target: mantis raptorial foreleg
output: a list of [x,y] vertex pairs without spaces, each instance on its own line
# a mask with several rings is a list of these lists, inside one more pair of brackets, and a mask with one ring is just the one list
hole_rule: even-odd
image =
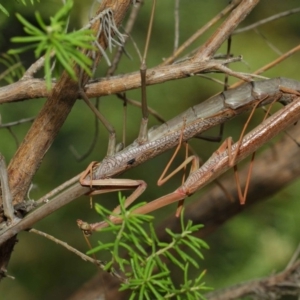
[[[248,83],[236,89],[229,90],[213,97],[202,103],[197,105],[164,124],[159,128],[152,131],[150,137],[151,138],[145,145],[140,145],[136,142],[121,151],[112,157],[107,157],[100,163],[86,172],[81,181],[86,187],[94,184],[95,180],[90,183],[90,179],[101,179],[100,183],[105,185],[105,178],[109,178],[115,174],[119,174],[136,165],[140,164],[141,160],[149,159],[156,156],[156,151],[162,152],[162,149],[169,149],[220,123],[225,121],[242,112],[257,106],[269,104],[275,101],[279,101],[286,105],[294,101],[298,97],[296,93],[284,93],[283,85],[295,90],[300,90],[300,83],[286,78],[277,78],[269,80]],[[220,154],[216,153],[198,170],[197,158],[191,157],[173,172],[172,174],[181,169],[192,160],[192,171],[183,185],[174,192],[151,202],[147,204],[138,210],[139,213],[147,213],[174,202],[184,199],[189,195],[193,193],[203,185],[214,179],[220,174],[245,157],[245,153],[251,154],[257,150],[256,144],[263,144],[269,138],[270,133],[282,131],[285,124],[283,119],[281,128],[274,128],[273,123],[276,124],[276,115],[269,117],[270,120],[266,126],[264,122],[255,130],[257,137],[253,138],[251,134],[247,134],[241,141],[230,147],[233,156],[225,148],[219,150]],[[105,226],[97,223],[91,225],[91,231]],[[127,186],[138,187],[141,181],[137,181],[134,183],[130,182]],[[110,218],[114,222],[120,222],[118,215]],[[101,187],[93,186],[94,190]],[[229,156],[237,157],[235,159],[229,158]],[[267,128],[271,128],[269,133]],[[88,173],[90,176],[85,177]],[[283,113],[287,113],[284,109]]]
[[[182,130],[179,143],[174,153],[159,179],[157,183],[159,186],[163,184],[167,181],[173,176],[181,170],[185,168],[190,162],[191,164],[190,175],[196,173],[199,168],[199,157],[195,155],[190,156],[181,164],[174,170],[166,176],[166,174],[170,166],[178,152],[182,144],[183,130]],[[179,188],[173,193],[162,197],[150,203],[145,205],[146,209],[148,207],[150,208],[147,212],[154,210],[167,205],[174,202],[178,201],[180,203],[177,210],[176,214],[177,218],[180,214],[183,204],[184,199],[190,194],[188,193],[181,193]],[[99,228],[106,227],[105,222],[90,224],[78,220],[77,222],[79,227],[88,235],[93,231]],[[146,182],[142,185],[137,185],[137,189],[127,198],[124,205],[127,207],[143,192],[146,187]],[[101,186],[106,183],[108,179],[100,180],[96,180],[92,181],[92,185],[90,180],[85,181],[84,179],[89,172],[89,168],[82,176],[81,184],[86,185],[91,184],[91,187],[97,185]],[[116,214],[120,213],[120,206],[113,210],[113,214],[109,217],[110,221],[114,222],[119,219]],[[213,156],[225,151],[224,146],[228,147],[229,143],[226,144],[227,139],[216,152]],[[104,190],[103,191],[95,190],[91,194],[95,194],[109,192]],[[128,185],[128,187],[135,187],[134,181],[128,179],[128,183],[132,182],[132,186]],[[231,161],[233,156],[230,151],[228,151],[229,161]],[[251,114],[250,113],[249,119],[252,117],[255,107],[254,107]],[[152,203],[155,203],[155,202],[159,204],[156,208]],[[136,181],[137,184],[143,181]],[[228,140],[233,141],[230,137]],[[112,183],[115,179],[111,179]],[[126,179],[123,183],[127,183]],[[121,189],[125,189],[123,185]]]
[[[125,208],[129,206],[133,202],[143,193],[147,186],[147,185],[144,181],[140,180],[122,179],[114,178],[98,179],[96,180],[92,178],[87,178],[88,175],[92,176],[93,172],[92,173],[93,166],[98,162],[92,162],[86,170],[82,174],[80,178],[80,184],[84,186],[88,186],[93,190],[89,194],[90,196],[100,194],[117,191],[126,190],[130,190],[135,189],[132,193],[126,200],[125,204]],[[113,213],[118,214],[120,213],[120,206],[117,206],[113,211]],[[92,189],[94,187],[99,187],[102,189]]]

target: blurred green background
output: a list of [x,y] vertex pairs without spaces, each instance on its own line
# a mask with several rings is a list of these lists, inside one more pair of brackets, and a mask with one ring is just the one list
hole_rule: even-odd
[[[299,181],[294,183],[269,201],[256,205],[228,222],[206,240],[212,249],[204,253],[206,259],[203,263],[203,268],[207,269],[206,281],[208,285],[217,288],[249,279],[263,276],[282,269],[288,261],[300,240],[300,204],[298,197],[300,191]],[[0,285],[0,298],[29,300],[42,299],[65,299],[96,273],[97,269],[93,265],[86,263],[59,246],[38,236],[23,231],[18,237],[19,241],[15,249],[7,272],[16,280],[4,279]],[[45,158],[33,181],[34,187],[30,193],[30,199],[37,199],[58,185],[84,170],[91,160],[101,160],[106,155],[108,135],[104,128],[100,125],[99,139],[91,155],[79,164],[68,148],[73,145],[80,154],[85,153],[92,142],[94,131],[94,118],[91,112],[82,101],[78,101]],[[283,53],[300,43],[300,18],[298,13],[259,27],[259,33],[251,31],[233,37],[231,52],[235,55],[242,55],[244,62],[231,65],[233,69],[250,73],[279,56],[272,47]],[[149,105],[156,110],[167,120],[193,105],[221,91],[222,87],[211,81],[196,76],[147,88]],[[89,198],[82,197],[38,223],[35,227],[65,241],[81,251],[87,251],[87,246],[75,222],[77,218],[92,222],[97,220],[97,215],[89,206]],[[172,53],[174,40],[174,0],[160,0],[157,5],[155,20],[147,61],[148,68],[155,66]],[[10,18],[1,14],[0,23],[0,53],[17,46],[10,43],[10,37],[24,35],[22,28],[14,13],[19,12],[28,20],[35,23],[33,11],[39,11],[46,20],[60,8],[61,1],[42,1],[34,6],[30,5],[24,6],[18,1],[1,0],[1,4],[10,11]],[[228,1],[219,1],[182,0],[180,4],[180,44],[227,5]],[[141,179],[147,182],[148,187],[144,194],[140,197],[142,201],[149,201],[174,190],[180,183],[180,177],[175,177],[162,187],[157,187],[156,182],[172,153],[168,152],[122,175],[123,178]],[[37,115],[44,103],[45,99],[35,99],[17,103],[5,104],[0,107],[2,124]],[[275,0],[261,2],[242,24],[244,26],[283,11],[297,7],[300,1],[294,0],[286,1]],[[122,135],[122,103],[114,95],[101,99],[100,108],[102,112],[116,129],[119,143]],[[284,76],[300,80],[299,63],[300,54],[296,54],[263,75],[270,77]],[[144,45],[152,1],[145,1],[133,32],[132,37],[142,52]],[[93,1],[82,1],[76,0],[74,5],[70,28],[79,28],[87,23],[89,11]],[[130,41],[126,48],[132,59],[124,56],[116,74],[122,74],[139,70],[140,62],[133,45]],[[141,116],[140,108],[128,106],[127,143],[131,142],[137,137]],[[0,152],[5,156],[7,164],[17,150],[17,144],[11,134],[5,129],[0,130]],[[196,140],[190,142],[204,161],[219,146],[214,143]],[[230,135],[237,139],[247,116],[241,116],[226,127],[224,138]],[[118,196],[112,192],[93,199],[108,207],[116,206]],[[27,124],[12,128],[20,143],[31,125]],[[188,49],[186,53],[199,46],[208,38],[217,27],[215,26]],[[174,206],[160,210],[156,214],[157,222],[169,213],[174,214]],[[20,57],[26,68],[34,61],[33,53],[27,53]],[[107,66],[103,60],[99,66],[96,77],[104,76]],[[127,92],[128,97],[140,101],[140,90]],[[150,126],[159,124],[156,119],[150,116]],[[223,45],[217,53],[225,53],[227,45]],[[262,114],[258,114],[257,120],[253,120],[253,124],[258,124]],[[182,154],[177,157],[177,164],[181,162],[184,156]],[[92,241],[96,242],[98,234],[94,234]],[[223,75],[215,75],[216,78],[223,79]],[[219,129],[214,129],[210,134],[217,133]]]

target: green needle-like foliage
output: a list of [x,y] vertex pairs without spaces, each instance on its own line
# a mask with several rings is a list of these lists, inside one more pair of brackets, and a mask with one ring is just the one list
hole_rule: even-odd
[[[7,16],[9,16],[9,13],[1,3],[0,6],[0,11],[1,11]],[[26,6],[27,5],[26,0],[21,0],[22,4]],[[34,2],[34,0],[30,0],[31,4],[35,3]],[[39,2],[39,0],[36,1]]]
[[[202,248],[209,248],[204,241],[192,235],[194,233],[204,226],[200,225],[194,225],[189,220],[186,225],[182,214],[181,217],[181,233],[174,233],[168,229],[165,231],[171,236],[171,242],[167,243],[159,241],[154,229],[152,216],[135,214],[133,211],[142,204],[136,206],[129,210],[125,210],[124,203],[125,199],[120,196],[121,213],[119,217],[123,219],[122,224],[113,224],[106,216],[113,213],[96,203],[96,210],[105,220],[110,225],[101,231],[108,231],[115,236],[113,243],[99,241],[98,246],[88,252],[90,254],[101,251],[108,252],[111,254],[111,259],[107,263],[106,270],[119,269],[127,279],[123,282],[120,290],[131,290],[131,295],[130,299],[205,299],[201,292],[209,289],[203,281],[204,271],[194,280],[189,279],[189,269],[193,267],[198,270],[200,267],[198,263],[199,259],[203,259]],[[178,286],[175,285],[171,276],[171,272],[168,267],[167,261],[171,262],[182,276],[183,283]],[[125,253],[125,257],[120,255]]]
[[[24,4],[26,6],[27,5],[26,0],[21,0],[22,4]],[[34,0],[30,0],[30,3],[33,4],[34,4]],[[37,2],[41,2],[38,0],[37,0]]]
[[9,12],[3,7],[4,6],[0,4],[0,11],[2,12],[7,16],[9,16]]
[[44,68],[45,76],[48,90],[51,88],[51,61],[52,57],[56,58],[57,67],[61,67],[64,68],[72,79],[77,80],[76,74],[73,65],[76,64],[91,76],[90,68],[92,64],[92,60],[88,56],[81,52],[82,49],[94,50],[92,43],[95,39],[95,38],[91,30],[84,30],[67,33],[66,31],[68,18],[73,5],[73,0],[68,0],[64,6],[55,14],[55,16],[50,18],[50,24],[46,25],[38,11],[35,15],[40,28],[35,26],[30,23],[23,17],[19,14],[16,14],[17,18],[24,26],[24,31],[29,35],[24,37],[15,37],[11,39],[13,42],[20,43],[29,43],[31,44],[17,49],[10,50],[9,53],[14,54],[20,53],[34,48],[35,57],[38,58],[43,55],[45,59]]
[[5,71],[0,74],[0,80],[4,80],[8,83],[10,84],[21,78],[25,70],[18,56],[19,55],[9,55],[5,53],[0,56],[0,65],[4,65]]

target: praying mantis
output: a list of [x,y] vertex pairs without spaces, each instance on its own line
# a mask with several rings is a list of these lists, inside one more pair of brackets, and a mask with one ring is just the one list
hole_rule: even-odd
[[[141,180],[119,179],[109,179],[110,174],[119,174],[132,167],[169,149],[182,142],[198,136],[204,131],[216,125],[224,122],[245,111],[277,101],[286,105],[298,97],[297,93],[300,89],[300,82],[285,78],[275,78],[268,80],[249,82],[237,88],[223,92],[189,109],[178,116],[149,132],[148,137],[148,142],[141,144],[135,142],[126,148],[112,156],[105,158],[100,164],[92,163],[82,175],[79,182],[84,186],[89,186],[92,190],[91,195],[105,193],[110,191],[136,189],[126,200],[125,207],[131,204],[146,189],[146,183]],[[219,154],[215,154],[200,169],[197,157],[190,157],[188,161],[192,161],[191,173],[183,185],[174,192],[151,202],[137,209],[136,213],[147,213],[169,204],[183,199],[200,188],[202,183],[206,184],[251,153],[252,153],[269,138],[268,129],[272,132],[279,132],[282,128],[272,127],[276,120],[285,114],[277,114],[269,118],[250,133],[241,141],[233,146],[231,152],[235,152],[235,160],[230,159],[230,151],[220,150]],[[104,227],[108,224],[102,222],[89,225],[79,220],[78,225],[85,232],[91,232]],[[121,208],[117,207],[110,218],[111,222],[121,222],[120,218],[114,215],[120,212]],[[283,118],[282,127],[286,124]]]

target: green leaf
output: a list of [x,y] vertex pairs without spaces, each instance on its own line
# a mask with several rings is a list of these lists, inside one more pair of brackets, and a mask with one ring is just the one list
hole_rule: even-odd
[[29,31],[33,33],[32,34],[40,35],[43,36],[43,32],[36,27],[30,23],[18,13],[16,13],[16,16],[19,21],[24,25],[27,30],[31,30]]
[[102,250],[106,250],[112,248],[114,245],[114,243],[108,243],[101,245],[97,246],[94,248],[88,251],[87,250],[87,255],[90,255],[97,252]]
[[62,8],[57,12],[55,16],[51,18],[51,23],[57,23],[59,20],[67,18],[73,6],[73,1],[71,0],[67,0],[66,4],[65,2]]
[[73,0],[67,0],[66,4],[54,15],[56,16],[50,18],[50,23],[48,26],[39,13],[34,14],[40,28],[33,25],[19,14],[16,15],[18,20],[24,25],[24,31],[29,35],[24,37],[14,37],[11,41],[18,43],[33,43],[35,44],[15,49],[12,53],[19,53],[35,48],[35,56],[37,58],[44,54],[45,58],[44,68],[46,80],[47,88],[51,87],[52,74],[51,67],[51,61],[56,60],[56,69],[63,68],[73,80],[77,80],[77,74],[74,68],[76,64],[88,74],[91,76],[91,72],[92,60],[85,54],[81,53],[80,49],[93,50],[96,48],[91,44],[95,39],[92,30],[84,30],[68,33],[65,32],[68,17],[73,5]]
[[175,257],[174,255],[169,252],[166,252],[165,255],[166,257],[181,269],[183,270],[184,269],[184,265],[176,258]]
[[0,4],[0,11],[1,11],[7,16],[9,16],[9,12],[3,7],[4,6]]
[[37,42],[41,41],[41,38],[36,36],[32,36],[34,37],[15,37],[11,38],[11,41],[17,43],[22,43]]
[[51,73],[50,68],[51,70],[50,63],[51,53],[51,49],[48,49],[48,50],[45,55],[45,63],[44,67],[46,76],[45,75],[46,82],[46,86],[49,91],[51,88]]
[[47,31],[47,27],[43,20],[42,19],[41,15],[37,12],[36,11],[35,16],[37,21],[40,27],[45,31]]
[[[202,245],[207,246],[205,242],[191,235],[198,226],[193,226],[191,222],[184,223],[182,218],[182,233],[174,233],[168,229],[166,230],[173,240],[170,244],[159,241],[154,229],[152,222],[153,218],[144,215],[134,214],[134,208],[127,211],[124,206],[124,198],[119,194],[121,212],[118,216],[124,220],[124,221],[115,233],[116,237],[110,245],[113,249],[111,262],[117,264],[127,277],[127,282],[122,285],[122,290],[131,289],[132,291],[130,299],[182,299],[201,299],[202,297],[200,290],[207,288],[201,279],[193,281],[188,279],[188,267],[191,263],[194,267],[199,268],[198,261],[186,253],[191,249],[197,256],[202,257],[200,250]],[[184,272],[184,278],[179,290],[175,287],[170,276],[170,271],[162,258],[165,257],[174,264],[176,268]],[[125,250],[127,258],[123,258],[119,255]],[[104,210],[96,207],[102,215]],[[112,215],[112,212],[106,211],[106,215]],[[148,224],[147,230],[144,226]]]
[[[21,0],[22,3],[26,6],[27,5],[25,0]],[[34,0],[30,0],[31,4],[33,5],[34,4]],[[41,2],[38,0],[37,0],[37,2]]]
[[200,248],[196,246],[193,245],[193,243],[188,242],[184,240],[183,241],[182,240],[183,244],[187,245],[190,249],[192,249],[195,254],[197,254],[198,257],[202,259],[204,258],[201,252],[200,253]]
[[25,71],[25,70],[22,64],[18,55],[11,55],[7,53],[4,53],[0,55],[0,64],[1,64],[5,67],[5,71],[3,71],[0,75],[0,80],[4,80],[8,83],[12,83],[21,78]]

